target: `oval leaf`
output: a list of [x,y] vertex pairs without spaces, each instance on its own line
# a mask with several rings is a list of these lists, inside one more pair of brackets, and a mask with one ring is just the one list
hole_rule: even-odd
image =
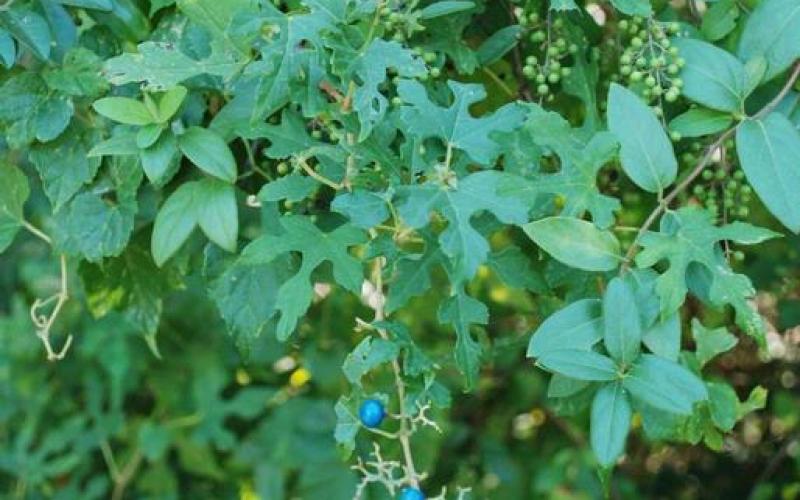
[[741,166],[749,182],[767,208],[782,224],[795,233],[800,232],[800,205],[795,197],[800,191],[800,133],[785,116],[778,113],[772,113],[762,120],[747,120],[738,127],[736,137],[737,150]]
[[601,317],[601,301],[597,299],[584,299],[572,303],[548,317],[538,328],[531,338],[527,352],[527,357],[538,357],[548,352],[563,349],[571,349],[588,350],[602,338]]
[[238,229],[238,214],[234,187],[214,179],[205,179],[197,184],[196,191],[197,199],[203,201],[197,207],[197,220],[201,229],[211,241],[228,251],[235,252],[237,247]]
[[224,140],[215,132],[201,127],[193,126],[186,130],[178,139],[178,145],[183,154],[199,168],[209,174],[222,180],[232,183],[236,181],[236,166],[234,157]]
[[590,438],[592,449],[599,463],[604,467],[611,467],[624,451],[625,444],[631,423],[632,411],[628,397],[623,387],[618,381],[603,386],[596,394],[592,403],[590,427]]
[[615,269],[621,261],[619,242],[614,235],[607,231],[602,231],[589,222],[569,217],[550,217],[521,226],[526,234],[545,251],[559,261],[569,266],[588,271],[607,271]]
[[686,63],[680,75],[684,83],[683,92],[686,97],[710,108],[725,111],[739,113],[743,112],[744,100],[748,93],[748,78],[743,64],[731,54],[711,44],[696,39],[676,39],[674,44],[679,50]]
[[141,102],[130,98],[122,97],[107,97],[95,101],[92,106],[98,113],[105,117],[122,124],[144,126],[155,122],[155,118],[151,114],[145,105]]
[[610,355],[623,366],[629,366],[639,354],[642,335],[642,329],[640,321],[640,316],[633,290],[623,279],[617,277],[610,281],[603,297],[602,307],[603,313],[603,326],[604,344]]
[[674,181],[677,174],[677,162],[670,142],[660,122],[654,113],[636,94],[617,84],[612,84],[608,95],[608,126],[610,131],[615,134],[620,143],[621,149],[620,155],[623,168],[628,176],[642,189],[655,193],[661,192]]
[[593,351],[587,351],[572,349],[562,349],[545,353],[536,360],[539,365],[548,370],[574,379],[588,381],[610,381],[616,379],[618,375],[615,363],[609,358]]

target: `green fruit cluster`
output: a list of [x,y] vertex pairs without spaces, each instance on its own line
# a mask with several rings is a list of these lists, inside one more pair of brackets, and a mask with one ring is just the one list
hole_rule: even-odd
[[579,50],[578,45],[569,41],[564,20],[560,18],[553,19],[547,16],[542,16],[536,11],[530,11],[526,9],[519,9],[517,13],[520,25],[527,27],[527,53],[522,70],[524,77],[532,82],[535,93],[544,98],[552,99],[554,88],[559,85],[562,79],[570,74],[572,58]]
[[675,102],[681,94],[683,83],[679,76],[681,68],[686,64],[677,47],[673,46],[669,37],[678,33],[680,29],[679,23],[664,23],[651,19],[634,18],[619,20],[618,31],[626,46],[619,58],[619,79],[627,81],[629,86],[649,102],[656,104],[656,113],[660,113],[662,101]]
[[[750,214],[749,206],[752,200],[753,192],[752,188],[746,181],[744,172],[738,168],[735,162],[735,153],[733,144],[730,140],[720,152],[721,160],[715,167],[709,167],[701,173],[701,180],[694,187],[692,193],[697,201],[701,203],[715,218],[728,221],[739,219],[747,219]],[[681,161],[693,164],[698,160],[697,154],[703,148],[699,142],[693,142],[692,147],[693,151],[684,153]]]

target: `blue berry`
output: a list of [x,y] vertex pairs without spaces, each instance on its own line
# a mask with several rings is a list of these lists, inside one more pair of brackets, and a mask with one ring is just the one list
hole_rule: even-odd
[[425,500],[424,494],[418,489],[411,487],[407,487],[402,490],[399,497],[399,500]]
[[379,401],[374,399],[367,399],[361,405],[359,411],[359,416],[363,425],[369,428],[375,428],[380,425],[386,415],[383,404]]

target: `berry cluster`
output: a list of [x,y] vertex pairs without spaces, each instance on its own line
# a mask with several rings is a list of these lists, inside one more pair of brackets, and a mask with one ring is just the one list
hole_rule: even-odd
[[552,89],[561,82],[562,78],[568,76],[571,71],[570,65],[572,56],[580,49],[576,43],[569,43],[564,20],[559,18],[553,19],[549,16],[541,17],[537,11],[529,12],[525,9],[520,8],[516,13],[520,24],[528,29],[528,53],[522,70],[525,77],[534,83],[534,91],[541,97],[552,99]]
[[[664,23],[651,19],[634,18],[624,19],[618,22],[619,33],[623,38],[627,38],[627,46],[619,58],[619,74],[627,81],[629,86],[647,100],[659,104],[664,100],[668,102],[675,102],[680,95],[683,82],[678,76],[685,62],[679,55],[679,49],[672,44],[668,36],[677,34],[680,30],[679,23]],[[657,113],[661,108],[657,106]]]
[[415,33],[424,29],[417,21],[417,18],[411,13],[399,8],[395,8],[390,5],[384,5],[379,12],[381,23],[386,32],[392,33],[392,37],[395,41],[402,42],[411,38]]

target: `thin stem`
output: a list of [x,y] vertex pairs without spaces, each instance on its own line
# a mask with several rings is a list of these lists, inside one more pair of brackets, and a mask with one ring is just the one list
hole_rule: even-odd
[[[66,256],[63,253],[60,257],[60,291],[48,298],[44,299],[37,299],[31,307],[30,312],[31,318],[34,324],[38,328],[36,334],[43,344],[47,354],[48,361],[57,361],[63,359],[68,351],[73,340],[72,335],[68,335],[67,339],[61,350],[57,352],[53,349],[50,337],[51,330],[62,308],[69,298],[68,288]],[[39,314],[39,310],[55,301],[55,305],[49,315],[43,315]]]
[[491,79],[510,97],[515,97],[516,95],[500,77],[493,71],[487,67],[483,67],[482,69],[485,74]]
[[760,119],[775,109],[783,100],[790,91],[800,75],[800,60],[795,65],[791,74],[785,85],[772,101],[771,101],[765,106],[759,112],[752,116],[752,119]]
[[[405,464],[406,473],[409,484],[415,488],[419,488],[419,477],[416,471],[410,440],[409,418],[405,406],[406,390],[399,362],[395,358],[392,363],[398,400],[400,419],[400,428],[396,436],[401,445]],[[381,321],[385,319],[382,275],[383,261],[382,256],[374,260],[373,281],[379,296],[375,303],[374,321]],[[390,339],[385,329],[376,328],[379,335],[385,340]]]
[[250,143],[250,141],[245,138],[241,138],[246,154],[249,163],[253,171],[257,173],[268,180],[272,180],[271,176],[257,165],[254,154],[252,146]]
[[52,239],[46,234],[34,226],[23,218],[20,222],[23,227],[28,231],[37,237],[45,242],[49,245],[52,245]]
[[309,176],[322,183],[328,186],[337,191],[343,189],[343,184],[335,182],[325,177],[318,173],[312,168],[308,164],[304,158],[297,158],[297,162],[301,167]]

